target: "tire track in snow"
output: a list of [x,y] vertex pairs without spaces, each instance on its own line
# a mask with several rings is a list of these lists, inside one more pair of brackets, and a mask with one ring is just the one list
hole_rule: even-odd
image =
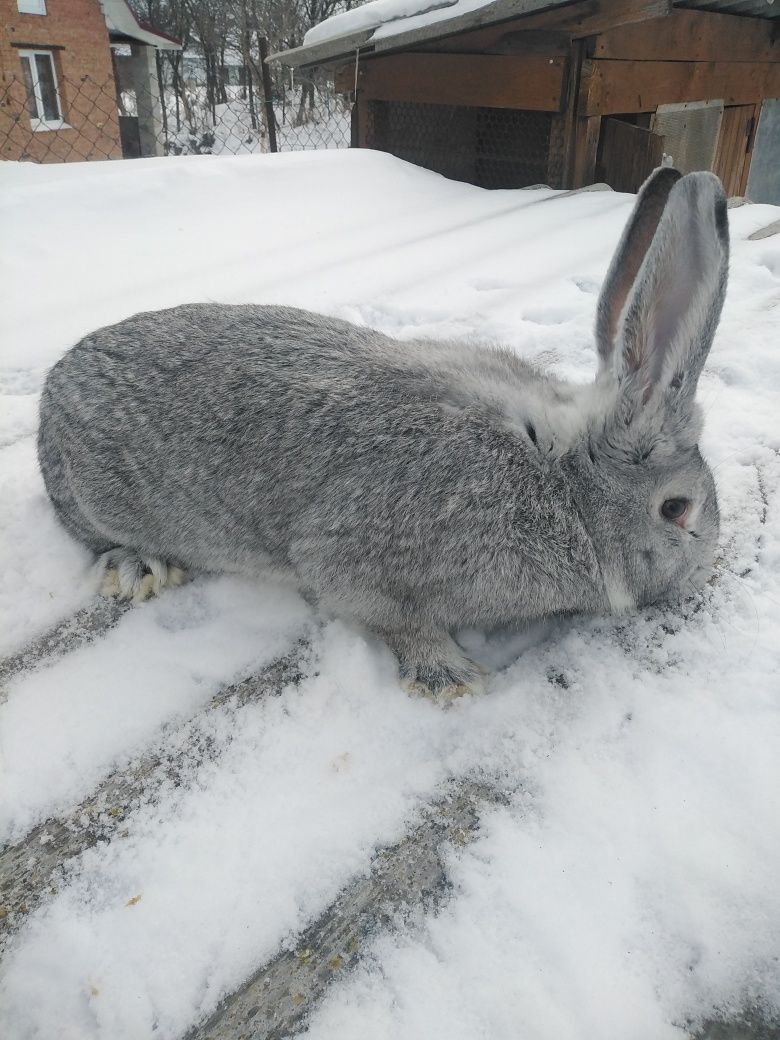
[[448,793],[425,811],[423,821],[397,843],[375,854],[368,873],[351,883],[321,916],[299,936],[294,949],[285,950],[259,970],[223,1002],[205,1023],[186,1033],[187,1040],[283,1040],[299,1030],[332,981],[342,978],[358,964],[367,943],[378,930],[391,926],[415,907],[435,912],[448,896],[449,884],[445,860],[446,850],[472,842],[478,834],[482,809],[506,801],[496,789],[475,781],[454,782]]
[[204,730],[203,723],[216,710],[235,711],[247,703],[280,693],[286,686],[300,682],[307,670],[310,643],[299,642],[291,652],[273,662],[257,674],[223,688],[202,711],[172,732],[166,733],[158,743],[129,766],[106,779],[97,790],[63,817],[48,820],[37,826],[20,841],[0,851],[0,952],[29,912],[36,907],[44,896],[57,892],[56,873],[67,863],[101,841],[110,841],[130,814],[142,805],[150,803],[164,782],[179,786],[187,773],[221,752],[223,746]]
[[[204,730],[218,737],[213,758],[186,770],[180,790],[169,781],[116,831],[69,869],[58,892],[25,921],[3,958],[8,1001],[3,1010],[21,1033],[34,1022],[44,1033],[58,1021],[78,1018],[84,978],[95,988],[96,1014],[113,1019],[87,1035],[142,1036],[155,1022],[169,1038],[184,1036],[200,1015],[211,1015],[216,1004],[262,965],[276,960],[289,941],[334,902],[352,877],[365,875],[377,849],[399,840],[441,797],[452,776],[470,777],[482,754],[458,724],[459,711],[442,714],[436,706],[406,698],[396,689],[388,660],[374,661],[374,648],[334,623],[315,670],[298,689],[287,687],[280,699],[245,705],[240,715],[215,716]],[[41,1006],[16,1005],[14,996],[31,972],[54,972],[57,981]],[[182,957],[176,990],[154,988],[160,965]],[[161,906],[166,922],[162,953],[147,948],[148,914],[158,921]]]
[[97,596],[91,603],[63,620],[16,652],[0,660],[0,704],[5,698],[3,688],[12,679],[24,672],[32,671],[98,639],[115,626],[132,605],[127,601],[120,601]]
[[[368,872],[348,885],[334,902],[296,940],[294,948],[283,950],[226,998],[206,1021],[187,1032],[184,1040],[284,1040],[303,1031],[308,1015],[316,1008],[331,984],[344,980],[360,963],[366,948],[379,931],[399,926],[410,912],[422,908],[426,914],[437,913],[451,892],[446,862],[446,854],[477,839],[483,810],[507,803],[506,797],[495,788],[477,781],[461,780],[452,782],[449,791],[425,810],[423,821],[397,843],[376,853]],[[727,1017],[708,1020],[690,1040],[780,1040],[780,1027],[755,1010],[738,1019]]]
[[732,1018],[707,1021],[692,1039],[694,1040],[780,1040],[780,1023],[768,1019],[761,1010],[754,1008],[747,1011],[737,1019]]

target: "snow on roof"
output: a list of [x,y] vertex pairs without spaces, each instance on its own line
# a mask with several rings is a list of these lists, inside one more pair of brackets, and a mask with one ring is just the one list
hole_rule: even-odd
[[[304,36],[304,44],[318,43],[350,34],[356,30],[375,29],[383,25],[414,16],[422,16],[435,17],[442,9],[446,10],[458,5],[459,0],[374,0],[354,9],[331,16],[309,30]],[[477,0],[482,4],[493,0]]]
[[484,25],[557,6],[567,0],[374,0],[358,8],[333,16],[308,31],[301,47],[271,55],[269,60],[280,60],[290,66],[317,64],[365,49],[377,51]]
[[389,36],[407,29],[430,25],[447,19],[455,15],[491,6],[496,0],[372,0],[360,7],[334,15],[310,29],[304,37],[304,46],[341,38],[361,30],[375,30],[372,39]]
[[[327,63],[364,50],[376,52],[393,49],[507,20],[528,14],[565,5],[573,0],[372,0],[360,7],[328,18],[307,32],[302,46],[270,55],[268,60],[281,62],[290,67]],[[772,0],[674,0],[673,6],[769,18],[780,18],[780,6]]]
[[159,30],[139,20],[125,0],[100,0],[104,16],[110,35],[122,38],[126,38],[149,45],[161,50],[180,50],[182,45],[180,41]]

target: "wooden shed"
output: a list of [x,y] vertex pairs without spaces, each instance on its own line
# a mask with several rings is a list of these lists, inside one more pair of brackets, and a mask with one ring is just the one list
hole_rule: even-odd
[[465,0],[420,0],[419,13],[408,3],[401,18],[381,0],[319,25],[302,46],[271,57],[293,68],[331,68],[337,90],[353,97],[353,146],[381,149],[450,177],[494,189],[541,183],[567,189],[603,180],[617,190],[634,191],[664,156],[681,170],[712,169],[721,177],[728,193],[780,205],[780,0],[494,0],[469,11]]

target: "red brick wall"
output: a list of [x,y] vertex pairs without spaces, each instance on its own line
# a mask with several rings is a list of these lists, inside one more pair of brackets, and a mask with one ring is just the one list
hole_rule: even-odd
[[[0,159],[51,161],[121,158],[119,126],[108,33],[99,0],[46,0],[46,16],[19,14],[16,0],[0,0]],[[58,47],[53,53],[60,91],[63,116],[70,129],[33,131],[25,103],[25,88],[19,50],[14,44],[30,45],[42,49]]]

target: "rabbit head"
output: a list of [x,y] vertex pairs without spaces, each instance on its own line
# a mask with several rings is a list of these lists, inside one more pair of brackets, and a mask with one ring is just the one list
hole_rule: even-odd
[[580,500],[584,497],[611,607],[619,613],[636,605],[681,595],[704,582],[711,571],[719,529],[719,514],[714,479],[698,448],[703,416],[694,399],[697,383],[713,339],[725,295],[728,264],[728,232],[726,202],[719,180],[710,173],[696,173],[683,177],[674,169],[659,168],[643,186],[606,278],[597,310],[596,337],[599,365],[594,391],[596,401],[583,444],[578,480]]

